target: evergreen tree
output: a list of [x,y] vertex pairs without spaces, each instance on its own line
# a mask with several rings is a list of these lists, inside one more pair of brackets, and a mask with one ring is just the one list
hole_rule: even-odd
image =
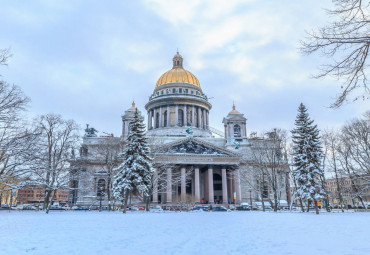
[[130,132],[128,136],[128,143],[126,148],[120,155],[124,161],[114,170],[117,171],[113,185],[113,193],[116,199],[118,199],[124,202],[124,207],[123,212],[126,213],[128,198],[130,194],[141,194],[147,201],[150,194],[152,176],[154,172],[152,165],[152,159],[149,155],[150,151],[145,133],[145,126],[136,108],[134,119],[130,126]]
[[315,205],[316,213],[319,213],[317,205],[317,201],[323,197],[325,193],[320,182],[321,178],[323,175],[323,170],[321,166],[321,160],[323,156],[319,132],[317,125],[314,125],[314,121],[310,119],[305,106],[301,103],[298,109],[298,114],[295,123],[296,128],[292,130],[293,142],[293,165],[294,167],[293,174],[297,181],[298,188],[297,192],[300,197],[308,202],[308,209],[310,201],[313,201]]

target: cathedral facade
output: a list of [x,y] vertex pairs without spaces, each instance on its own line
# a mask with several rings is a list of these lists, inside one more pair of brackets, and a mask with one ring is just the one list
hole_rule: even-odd
[[[230,204],[266,200],[271,199],[268,186],[256,179],[256,163],[253,159],[251,149],[253,145],[271,142],[267,139],[261,139],[247,135],[247,118],[233,106],[232,110],[223,118],[224,132],[209,127],[209,120],[212,106],[203,90],[197,77],[190,72],[183,68],[183,57],[177,52],[173,58],[173,67],[159,78],[145,108],[147,116],[147,135],[152,150],[153,164],[156,169],[153,178],[152,203],[168,204],[189,203]],[[114,168],[118,163],[117,155],[125,146],[135,111],[139,111],[134,104],[122,116],[122,133],[119,138],[112,135],[97,136],[94,129],[87,128],[80,151],[80,157],[72,161],[74,169],[71,174],[71,188],[70,203],[76,205],[92,205],[101,202],[105,204],[109,203],[111,196],[112,181],[114,177]],[[288,176],[283,172],[280,181],[282,187],[279,191],[279,199],[289,200]],[[130,198],[132,203],[141,203],[143,198],[137,193],[134,197]],[[259,194],[257,186],[262,188]]]

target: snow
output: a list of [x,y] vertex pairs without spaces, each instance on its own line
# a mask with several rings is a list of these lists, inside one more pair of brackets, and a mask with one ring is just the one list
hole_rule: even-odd
[[317,216],[313,213],[265,212],[208,212],[188,213],[184,212],[156,213],[130,212],[125,215],[119,212],[75,211],[53,211],[47,215],[42,212],[15,212],[0,211],[0,254],[35,254],[39,255],[48,254],[111,254],[251,254],[349,254],[353,255],[370,254],[370,222],[369,213],[323,213]]

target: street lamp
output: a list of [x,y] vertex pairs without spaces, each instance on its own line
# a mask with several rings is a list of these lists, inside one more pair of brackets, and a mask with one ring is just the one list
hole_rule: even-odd
[[252,189],[250,186],[249,190],[250,194],[250,209],[252,212],[253,208],[252,203],[252,199],[251,192],[252,194]]

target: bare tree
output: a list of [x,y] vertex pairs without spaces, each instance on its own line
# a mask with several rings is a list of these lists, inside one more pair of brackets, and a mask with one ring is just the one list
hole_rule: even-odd
[[267,132],[264,136],[268,138],[254,141],[251,146],[252,162],[255,162],[251,167],[255,170],[254,177],[257,177],[257,184],[255,188],[261,196],[263,202],[264,194],[264,186],[268,186],[271,191],[273,196],[273,200],[270,199],[271,204],[273,205],[274,211],[277,211],[283,189],[285,188],[286,175],[289,171],[289,168],[287,160],[283,153],[282,144],[282,140],[284,140],[287,132],[279,129],[275,129],[271,132]]
[[[311,54],[317,52],[321,53],[332,62],[320,67],[320,71],[314,78],[321,78],[330,76],[342,81],[341,92],[337,96],[335,102],[331,104],[332,108],[340,107],[349,97],[349,95],[354,95],[353,101],[361,98],[365,100],[369,99],[370,90],[367,84],[367,76],[369,64],[368,58],[370,43],[370,24],[369,19],[370,17],[369,2],[360,0],[332,0],[335,7],[331,10],[327,10],[328,15],[333,19],[329,24],[319,29],[308,32],[306,40],[301,42],[302,46],[301,51],[305,54]],[[363,89],[362,93],[358,93],[361,88]]]
[[332,130],[325,130],[322,135],[323,145],[324,145],[326,154],[325,155],[326,160],[325,161],[325,169],[326,173],[331,172],[335,173],[334,174],[336,185],[336,192],[332,194],[339,197],[342,212],[344,212],[343,208],[344,208],[343,192],[342,189],[341,185],[342,169],[340,169],[340,166],[338,162],[338,148],[339,144],[338,133]]
[[351,192],[353,198],[358,198],[364,207],[366,208],[363,200],[363,196],[370,186],[370,110],[363,115],[363,118],[357,118],[345,125],[341,130],[341,134],[339,137],[340,141],[340,145],[338,148],[338,159],[346,177],[350,179],[352,188]]
[[[24,127],[23,118],[23,112],[26,110],[29,100],[24,94],[20,88],[14,85],[10,85],[4,81],[0,80],[0,192],[6,191],[7,192],[18,188],[20,184],[20,176],[26,172],[27,168],[25,167],[26,161],[25,155],[33,138],[32,134]],[[11,56],[8,49],[0,50],[0,65],[7,65],[7,59]]]
[[68,188],[69,179],[71,151],[75,148],[78,141],[78,136],[77,134],[78,128],[76,124],[73,120],[64,120],[60,115],[48,114],[35,119],[34,123],[35,129],[35,133],[38,133],[38,138],[35,142],[33,148],[28,155],[31,163],[29,167],[31,172],[30,178],[31,178],[33,184],[45,186],[45,195],[43,209],[48,213],[51,204],[56,194],[56,191],[63,188]]
[[123,143],[118,138],[111,136],[104,137],[104,141],[100,143],[97,147],[96,152],[97,157],[103,161],[103,167],[107,175],[107,184],[106,193],[108,201],[108,207],[109,211],[114,209],[114,198],[112,194],[112,185],[114,178],[115,174],[114,168],[118,166],[119,163],[118,158],[119,153],[121,153],[123,149]]

